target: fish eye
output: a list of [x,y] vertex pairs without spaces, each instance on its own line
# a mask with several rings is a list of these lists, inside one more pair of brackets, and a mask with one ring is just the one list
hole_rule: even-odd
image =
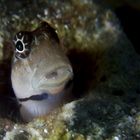
[[28,35],[23,34],[25,33],[20,32],[18,33],[17,33],[13,41],[14,41],[16,52],[23,53],[25,51],[26,47],[26,45],[27,45],[29,44],[25,42],[25,37]]
[[17,51],[19,52],[23,52],[25,49],[23,42],[19,41],[18,40],[15,46]]
[[20,32],[16,34],[13,40],[13,41],[15,48],[15,57],[19,59],[23,59],[28,57],[31,51],[31,45],[33,37],[32,36],[30,32],[22,31],[20,31]]

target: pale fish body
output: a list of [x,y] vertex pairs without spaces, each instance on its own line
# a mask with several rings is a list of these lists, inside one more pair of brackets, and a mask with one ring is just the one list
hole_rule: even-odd
[[20,111],[22,118],[26,121],[30,121],[34,118],[39,116],[43,116],[49,114],[53,110],[64,103],[66,99],[69,95],[69,91],[66,87],[67,83],[72,80],[73,74],[72,68],[70,63],[68,59],[61,48],[57,35],[52,27],[47,23],[43,22],[40,27],[35,30],[31,32],[20,32],[16,35],[14,40],[15,44],[15,51],[11,74],[12,85],[16,96],[20,105],[21,103]]

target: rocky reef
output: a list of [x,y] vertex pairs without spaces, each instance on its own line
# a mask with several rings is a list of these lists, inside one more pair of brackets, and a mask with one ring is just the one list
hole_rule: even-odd
[[[134,49],[132,44],[128,39],[123,31],[117,18],[111,10],[95,1],[87,0],[67,1],[59,0],[47,1],[43,0],[37,1],[18,1],[14,0],[15,5],[11,6],[10,0],[6,5],[6,0],[1,2],[0,9],[1,16],[0,25],[0,57],[1,61],[0,70],[0,76],[6,75],[0,81],[0,92],[3,103],[0,108],[0,139],[7,140],[17,140],[21,139],[26,140],[93,140],[136,140],[140,139],[140,56]],[[41,118],[37,118],[33,121],[27,124],[16,121],[18,114],[13,107],[9,109],[8,113],[3,115],[2,105],[6,105],[8,100],[3,100],[3,98],[8,98],[10,100],[12,90],[9,83],[7,83],[10,75],[10,65],[12,53],[11,49],[12,45],[11,41],[15,33],[19,30],[23,30],[27,29],[31,30],[35,28],[41,20],[48,21],[56,29],[60,39],[70,60],[74,70],[73,88],[72,93],[75,97],[74,101],[66,104],[56,110],[49,115]],[[12,116],[14,122],[9,119]],[[9,108],[12,107],[10,103]],[[8,115],[12,112],[12,115]]]

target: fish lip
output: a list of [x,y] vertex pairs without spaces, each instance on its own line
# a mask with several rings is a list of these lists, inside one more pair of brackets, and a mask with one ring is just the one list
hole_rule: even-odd
[[25,102],[29,100],[37,101],[46,100],[47,99],[49,94],[48,93],[44,93],[43,91],[43,93],[35,95],[31,95],[30,97],[23,98],[19,98],[17,99],[21,102]]

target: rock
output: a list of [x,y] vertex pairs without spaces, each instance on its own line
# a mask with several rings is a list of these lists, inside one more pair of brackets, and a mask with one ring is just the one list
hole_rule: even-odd
[[[19,3],[16,9],[10,7],[8,12],[12,15],[13,24],[8,28],[5,23],[0,29],[3,33],[3,38],[10,39],[13,33],[15,33],[19,28],[23,29],[28,28],[32,29],[40,19],[49,21],[57,30],[59,36],[62,40],[68,56],[73,66],[75,75],[73,93],[77,99],[67,104],[55,111],[50,115],[35,119],[35,120],[27,124],[16,123],[12,130],[7,132],[3,140],[16,140],[20,139],[31,140],[35,139],[40,140],[48,139],[49,140],[67,140],[71,139],[80,140],[101,140],[105,139],[107,140],[136,139],[140,139],[140,129],[139,125],[140,103],[140,56],[135,51],[132,45],[123,32],[116,17],[111,10],[106,8],[95,2],[88,0],[80,0],[76,1],[72,0],[70,1],[52,1],[47,2],[43,1],[35,3],[31,2],[27,4],[24,2]],[[7,17],[5,20],[10,21],[10,16],[8,15],[1,18]],[[30,13],[31,9],[33,4],[34,12]],[[26,4],[26,7],[21,7],[22,3]],[[37,5],[42,8],[41,9],[37,9]],[[0,130],[3,130],[3,126],[1,126]],[[30,14],[27,17],[26,12]],[[13,32],[9,32],[12,28]],[[20,11],[25,11],[25,14]],[[36,15],[38,19],[35,19]]]
[[135,0],[135,2],[132,0],[106,0],[101,2],[106,3],[114,7],[114,8],[118,8],[118,7],[127,5],[128,6],[135,9],[136,10],[140,10],[140,1],[139,0]]
[[0,117],[0,139],[2,139],[5,135],[7,131],[11,131],[13,129],[14,123],[12,121],[5,119],[1,119]]

